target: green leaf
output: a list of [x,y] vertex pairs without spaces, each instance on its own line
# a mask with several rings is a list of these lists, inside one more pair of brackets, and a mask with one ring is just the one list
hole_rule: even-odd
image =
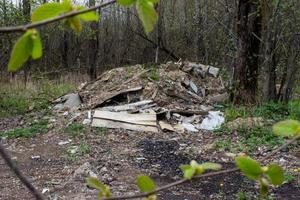
[[118,4],[122,5],[123,6],[129,6],[133,5],[136,1],[137,0],[117,0]]
[[8,66],[8,71],[13,72],[14,72],[20,69],[24,63],[28,60],[32,52],[32,42],[31,38],[32,30],[29,30],[19,38],[15,44],[11,54]]
[[180,168],[182,171],[184,175],[184,178],[188,179],[192,179],[196,172],[196,168],[189,165],[181,165]]
[[146,33],[150,33],[153,29],[158,19],[158,16],[155,9],[154,8],[154,3],[148,0],[138,0],[136,5],[138,13],[144,27],[144,29]]
[[251,179],[256,180],[262,175],[263,171],[261,167],[258,162],[248,157],[246,157],[240,156],[236,158],[236,163],[238,167],[247,177]]
[[96,178],[94,177],[89,177],[87,180],[87,184],[91,187],[95,189],[101,190],[105,190],[105,185]]
[[[99,16],[98,13],[94,12],[96,11],[90,11],[92,12],[88,12],[83,14],[78,15],[77,17],[84,21],[97,21],[99,20]],[[87,9],[83,6],[79,6],[75,9],[78,10],[80,10]]]
[[148,176],[142,175],[141,175],[137,177],[137,184],[141,192],[149,192],[153,191],[156,187],[156,185],[154,181]]
[[35,22],[41,21],[59,16],[60,15],[65,12],[69,12],[70,10],[66,6],[65,4],[55,3],[48,3],[40,6],[34,10],[31,17],[31,21],[34,23]]
[[36,33],[31,36],[33,47],[32,46],[32,51],[31,55],[33,59],[37,59],[41,57],[42,55],[42,44],[39,32],[37,30]]
[[82,25],[80,19],[76,16],[74,17],[68,19],[68,20],[70,27],[78,33],[80,33],[82,30]]
[[286,120],[276,123],[273,127],[273,131],[276,135],[285,136],[294,136],[298,134],[300,134],[300,123],[298,121],[294,120]]
[[267,176],[273,185],[278,186],[276,185],[281,185],[284,181],[284,173],[283,169],[279,166],[275,164],[271,164],[268,166],[268,170],[266,172]]
[[215,170],[219,170],[223,167],[219,164],[208,162],[205,163],[201,164],[201,166],[202,166],[204,170],[210,170],[208,169]]
[[87,184],[91,187],[96,189],[100,191],[99,192],[98,195],[99,199],[103,197],[111,197],[111,194],[109,186],[108,186],[104,184],[96,178],[95,177],[91,177],[87,179]]

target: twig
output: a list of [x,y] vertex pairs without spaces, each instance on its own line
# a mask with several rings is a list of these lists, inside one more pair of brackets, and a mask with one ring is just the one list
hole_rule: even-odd
[[19,26],[5,27],[0,28],[0,33],[23,32],[24,32],[29,29],[34,28],[40,27],[41,26],[59,21],[63,19],[72,17],[77,15],[82,14],[105,7],[112,4],[116,3],[116,0],[111,0],[104,3],[85,9],[77,11],[73,11],[65,14],[63,14],[57,17],[45,20],[35,23],[28,24]]
[[[140,198],[147,197],[154,194],[158,193],[162,191],[173,187],[176,186],[200,179],[207,177],[211,177],[223,174],[237,172],[240,170],[237,168],[234,168],[230,169],[214,172],[209,173],[196,176],[191,179],[193,180],[183,179],[177,181],[158,188],[155,190],[151,192],[146,193],[142,193],[134,195],[122,196],[117,197],[105,198],[102,200],[116,200],[135,199]],[[266,161],[277,153],[291,144],[295,142],[299,139],[300,139],[300,134],[289,141],[273,151],[269,154],[261,159],[261,161]]]
[[35,197],[38,200],[45,200],[46,198],[33,186],[30,182],[21,172],[17,166],[12,160],[9,155],[6,151],[2,144],[0,142],[0,153],[2,157],[5,161],[6,163],[9,167],[16,175],[20,180],[30,191]]

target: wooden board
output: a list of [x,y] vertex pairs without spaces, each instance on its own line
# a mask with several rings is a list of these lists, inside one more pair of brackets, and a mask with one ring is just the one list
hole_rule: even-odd
[[100,119],[104,119],[114,121],[123,122],[132,124],[136,124],[150,126],[156,126],[157,124],[156,120],[157,120],[156,114],[149,114],[143,113],[131,114],[124,112],[114,112],[108,111],[96,110],[93,116],[95,118]]
[[94,118],[92,124],[93,127],[102,127],[118,129],[123,129],[139,131],[150,132],[158,132],[158,128],[154,126],[147,126],[122,122],[115,121],[103,119]]

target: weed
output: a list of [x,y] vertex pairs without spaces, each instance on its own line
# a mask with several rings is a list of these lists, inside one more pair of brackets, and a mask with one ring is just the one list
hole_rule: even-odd
[[247,196],[245,192],[244,191],[240,191],[236,194],[236,198],[239,200],[247,200]]
[[290,118],[296,120],[300,120],[300,100],[292,100],[294,101],[290,101],[288,104],[289,119]]
[[158,71],[157,68],[153,67],[152,66],[148,74],[148,76],[149,78],[155,81],[159,81],[160,80],[160,76]]
[[82,156],[86,155],[87,154],[91,153],[91,146],[89,144],[85,143],[81,143],[79,147],[79,155]]
[[22,137],[29,138],[35,136],[36,134],[45,132],[47,129],[47,122],[45,121],[42,121],[33,123],[28,127],[23,128],[19,128],[13,129],[9,131],[3,133],[2,136],[12,137],[17,138]]
[[243,107],[237,107],[239,108],[234,107],[230,107],[226,109],[225,110],[225,118],[227,121],[231,121],[240,117],[244,118],[249,116],[252,114],[249,112],[249,108]]
[[19,115],[24,114],[32,109],[37,110],[48,109],[50,105],[50,101],[55,97],[60,96],[70,91],[74,88],[70,85],[62,84],[55,84],[47,80],[44,80],[37,83],[31,83],[31,86],[24,88],[23,84],[16,83],[14,84],[2,84],[0,88],[0,117],[5,117]]
[[103,134],[107,133],[108,129],[104,127],[97,127],[96,130],[96,132],[94,133],[99,134]]
[[78,146],[74,146],[70,147],[67,151],[67,159],[71,161],[75,161],[79,159],[79,157],[86,155],[90,153],[91,153],[92,149],[90,145],[84,142],[83,142]]
[[226,150],[224,151],[230,150],[231,144],[232,143],[228,140],[219,140],[215,142],[215,146],[217,149]]
[[79,123],[75,123],[73,124],[72,124],[65,128],[65,132],[69,134],[73,137],[78,137],[83,135],[85,127],[83,127],[85,126]]
[[[250,154],[253,153],[258,150],[259,147],[264,146],[268,149],[266,150],[271,150],[277,146],[281,145],[284,143],[284,139],[281,137],[277,136],[273,134],[270,127],[255,127],[249,128],[244,127],[236,129],[239,137],[238,136],[238,141],[232,142],[229,140],[225,139],[221,139],[215,142],[215,147],[222,150],[229,151],[233,153],[241,152],[245,152]],[[221,134],[221,132],[218,133]],[[223,130],[225,129],[224,127]]]
[[288,104],[280,103],[268,102],[270,103],[265,103],[259,106],[249,107],[239,107],[229,106],[229,107],[225,109],[225,118],[227,121],[231,121],[238,118],[257,117],[262,117],[266,119],[272,119],[276,121],[279,121],[288,118],[292,118],[299,119],[300,117],[300,101],[293,100],[295,101],[292,101]]
[[294,181],[295,180],[295,176],[294,176],[288,172],[285,172],[284,175],[285,182],[289,183],[290,182]]

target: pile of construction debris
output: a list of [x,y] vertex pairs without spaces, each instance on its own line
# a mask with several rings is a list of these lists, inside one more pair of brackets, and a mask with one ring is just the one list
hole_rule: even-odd
[[77,93],[67,95],[56,100],[55,110],[73,109],[74,107],[82,112],[89,111],[88,116],[84,121],[85,124],[90,124],[97,127],[118,128],[133,130],[157,132],[161,130],[180,132],[197,132],[201,129],[212,130],[219,127],[225,121],[222,113],[218,111],[213,111],[213,104],[225,102],[228,98],[223,81],[219,76],[219,68],[190,62],[178,63],[169,62],[158,66],[149,66],[147,67],[140,65],[113,69],[104,73],[95,82],[82,84]]

